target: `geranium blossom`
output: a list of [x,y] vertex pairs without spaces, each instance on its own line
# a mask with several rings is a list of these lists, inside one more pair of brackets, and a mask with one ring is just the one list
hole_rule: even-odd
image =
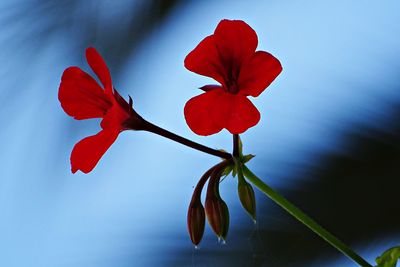
[[97,118],[102,118],[101,125],[102,130],[95,135],[84,138],[74,146],[71,155],[71,170],[74,174],[78,169],[87,174],[93,169],[103,155],[114,142],[121,131],[129,129],[139,130],[142,119],[132,108],[132,99],[127,103],[113,87],[110,72],[105,62],[95,48],[88,48],[86,51],[86,57],[88,63],[102,84],[102,87],[87,73],[82,70],[78,67],[69,67],[63,73],[60,84],[58,97],[62,107],[67,114],[78,120]]
[[256,97],[262,93],[279,74],[282,70],[279,60],[265,51],[256,51],[258,39],[254,30],[244,22],[239,20],[222,20],[215,30],[214,34],[203,39],[195,49],[189,53],[185,59],[185,67],[189,70],[201,75],[207,76],[216,80],[221,85],[207,85],[201,88],[206,92],[193,98],[186,103],[184,111],[186,121],[192,131],[200,135],[210,135],[218,132],[225,128],[233,134],[240,134],[258,123],[260,119],[260,114],[257,109],[246,96]]

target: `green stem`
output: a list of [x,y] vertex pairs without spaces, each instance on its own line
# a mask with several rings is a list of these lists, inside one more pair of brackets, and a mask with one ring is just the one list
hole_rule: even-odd
[[243,164],[243,171],[246,178],[262,192],[275,202],[310,229],[345,255],[363,267],[373,267],[367,261],[357,254],[342,242],[318,224],[312,219],[308,216],[286,199],[267,185],[254,174]]

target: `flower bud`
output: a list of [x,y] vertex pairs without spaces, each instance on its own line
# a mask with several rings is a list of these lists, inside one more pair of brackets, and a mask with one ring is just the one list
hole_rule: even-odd
[[203,236],[205,224],[205,215],[204,208],[199,198],[192,199],[192,200],[189,206],[187,217],[187,222],[188,230],[192,243],[197,246],[200,242]]
[[242,178],[243,180],[239,179],[238,188],[238,192],[239,198],[243,207],[248,213],[255,222],[256,220],[256,204],[254,191],[251,185],[244,180],[244,178]]
[[188,230],[192,243],[196,246],[199,244],[203,236],[205,224],[205,213],[204,208],[201,202],[201,193],[206,182],[210,177],[216,166],[214,166],[204,173],[197,184],[193,193],[191,201],[189,205],[187,217],[187,224]]
[[205,210],[208,222],[211,227],[216,235],[220,238],[225,239],[227,235],[229,227],[229,211],[227,206],[220,196],[219,191],[219,183],[221,171],[217,171],[219,172],[213,173],[210,180],[208,185],[206,198],[205,205]]
[[205,206],[207,218],[209,224],[217,236],[225,240],[228,232],[229,226],[229,212],[228,208],[226,204],[220,197],[212,196],[207,196]]

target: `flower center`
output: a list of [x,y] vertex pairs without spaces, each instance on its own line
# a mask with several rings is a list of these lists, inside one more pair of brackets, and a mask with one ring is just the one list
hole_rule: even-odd
[[227,84],[227,89],[229,93],[236,94],[238,93],[239,89],[237,85],[236,79],[230,79]]
[[227,91],[232,94],[237,94],[239,91],[238,83],[237,82],[239,75],[240,69],[239,65],[235,64],[235,62],[231,61],[229,67],[228,73],[226,81]]

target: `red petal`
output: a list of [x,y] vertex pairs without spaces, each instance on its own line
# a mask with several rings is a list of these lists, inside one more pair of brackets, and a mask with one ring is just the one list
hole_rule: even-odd
[[90,172],[97,164],[100,159],[103,155],[113,143],[116,139],[120,131],[112,130],[103,130],[95,135],[87,137],[83,139],[75,145],[71,154],[71,170],[74,174],[78,169],[85,173]]
[[111,76],[108,68],[104,60],[95,48],[91,47],[86,49],[86,56],[88,63],[99,79],[103,85],[107,93],[108,92],[112,92],[112,85]]
[[[227,68],[231,75],[236,75],[240,71],[240,67],[242,63],[248,58],[253,55],[257,47],[258,43],[258,39],[255,31],[247,24],[243,21],[239,20],[222,20],[218,25],[214,32],[215,40],[223,65]],[[226,77],[229,78],[236,78],[234,77]]]
[[218,105],[218,100],[219,96],[222,92],[222,88],[212,90],[192,98],[187,102],[184,108],[184,113],[186,121],[191,130],[197,134],[205,136],[209,135],[214,134],[222,130],[223,127],[215,123],[211,118],[211,114],[213,107]]
[[282,67],[278,59],[268,53],[264,51],[257,51],[247,62],[243,64],[241,70],[238,82],[238,86],[240,89],[239,93],[245,95],[250,95],[256,97],[264,91],[280,73],[282,71]]
[[198,74],[210,77],[214,79],[224,85],[224,78],[226,75],[226,71],[225,67],[221,63],[219,54],[214,40],[214,36],[212,35],[207,37],[200,42],[195,49],[188,54],[185,59],[184,64],[187,69]]
[[83,119],[104,117],[103,116],[111,106],[111,102],[104,92],[94,79],[88,74],[77,67],[70,67],[65,70],[62,76],[58,96],[60,102],[65,112],[69,115],[79,120]]
[[260,114],[256,107],[245,96],[241,95],[236,95],[225,92],[221,93],[216,101],[218,104],[214,106],[211,113],[212,119],[216,124],[221,125],[228,130],[231,134],[239,134],[245,132],[249,128],[255,126],[259,122],[260,118]]

